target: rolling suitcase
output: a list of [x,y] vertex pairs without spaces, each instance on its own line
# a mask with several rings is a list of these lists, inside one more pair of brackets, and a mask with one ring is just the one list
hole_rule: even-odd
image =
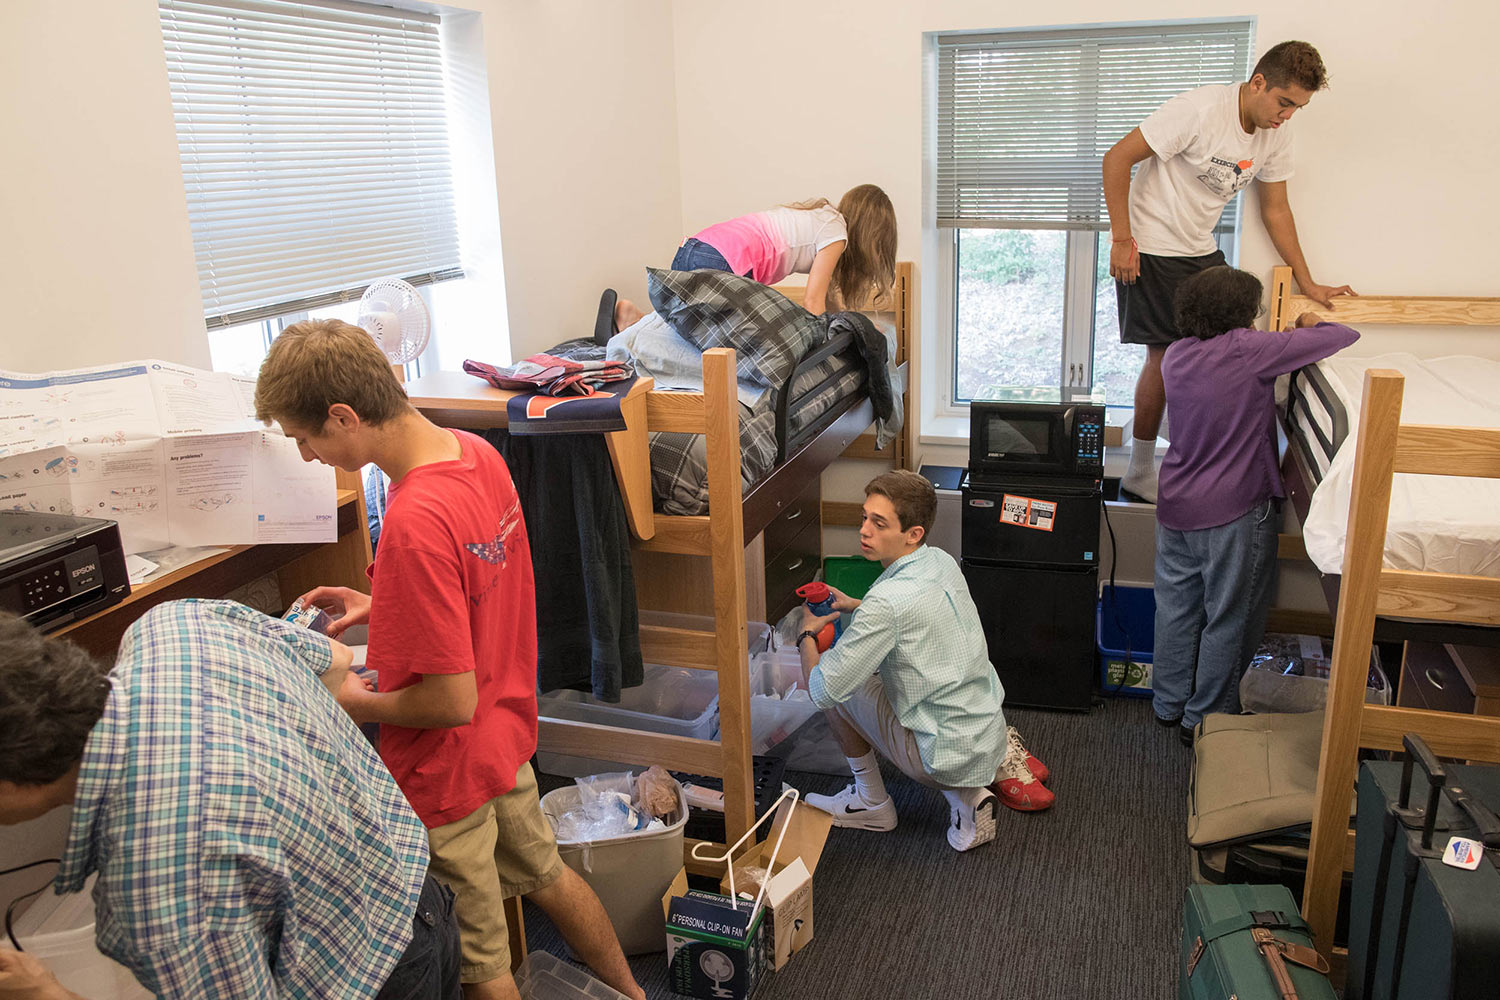
[[1187,891],[1179,969],[1179,1000],[1332,1000],[1336,996],[1326,977],[1328,965],[1312,946],[1310,934],[1289,891],[1281,885],[1191,885]]
[[[1500,955],[1500,822],[1492,810],[1500,806],[1500,767],[1440,764],[1420,738],[1409,735],[1402,740],[1408,754],[1402,763],[1366,762],[1359,774],[1355,874],[1346,993],[1347,1000],[1463,1000],[1500,995],[1495,979]],[[1454,836],[1483,843],[1484,850],[1477,867],[1471,870],[1446,863]],[[1424,771],[1427,786],[1412,798],[1413,763]]]

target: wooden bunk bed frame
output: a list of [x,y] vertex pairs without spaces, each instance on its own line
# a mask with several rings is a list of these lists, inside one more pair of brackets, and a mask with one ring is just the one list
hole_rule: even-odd
[[[1417,616],[1440,621],[1500,626],[1500,578],[1386,569],[1383,560],[1393,474],[1401,473],[1500,478],[1500,430],[1399,424],[1405,379],[1397,372],[1374,369],[1366,372],[1356,447],[1342,587],[1339,595],[1329,687],[1302,908],[1319,950],[1329,959],[1340,959],[1332,944],[1343,871],[1353,870],[1353,833],[1349,827],[1349,803],[1361,748],[1400,752],[1404,733],[1418,733],[1440,757],[1500,761],[1500,719],[1364,703],[1364,685],[1377,615]],[[1339,318],[1359,322],[1354,309],[1345,311],[1340,300]],[[1445,305],[1472,300],[1437,300]],[[1495,308],[1497,300],[1479,300]]]
[[[626,429],[606,435],[631,534],[633,552],[707,558],[711,582],[713,632],[641,623],[641,648],[646,661],[718,672],[720,740],[711,741],[546,718],[539,721],[539,747],[555,753],[665,767],[723,779],[727,844],[736,842],[755,823],[747,645],[746,540],[757,535],[832,462],[841,457],[892,458],[902,467],[908,453],[905,434],[882,453],[873,449],[873,406],[866,396],[836,405],[820,422],[822,428],[794,449],[762,481],[742,493],[735,351],[717,348],[703,353],[703,392],[656,391],[650,378],[639,379],[621,403]],[[653,513],[648,436],[653,430],[705,434],[710,514],[695,517]],[[411,403],[440,425],[473,428],[505,426],[507,402],[513,395],[464,373],[438,372],[407,384]],[[912,264],[897,264],[897,282],[889,299],[875,302],[871,311],[881,320],[893,313],[899,344],[898,363],[906,363],[914,300]],[[687,870],[717,876],[720,872],[691,857],[696,841],[686,843]],[[703,588],[695,590],[693,605],[675,610],[704,614]],[[777,288],[800,303],[800,287]]]
[[[1312,311],[1357,328],[1375,325],[1500,326],[1500,298],[1385,296],[1340,297],[1332,311],[1293,291],[1290,266],[1278,266],[1272,272],[1269,324],[1272,330],[1290,329],[1303,312]],[[1307,519],[1312,493],[1322,480],[1310,455],[1320,449],[1330,460],[1348,433],[1347,416],[1315,366],[1295,373],[1290,383],[1288,409],[1305,406],[1308,396],[1316,396],[1331,414],[1334,424],[1327,436],[1316,430],[1311,441],[1286,413],[1282,426],[1288,443],[1280,465],[1287,494],[1302,523]],[[1478,646],[1500,646],[1500,632],[1461,624],[1392,619],[1377,617],[1373,639],[1384,642],[1408,641],[1455,642]],[[1320,581],[1331,613],[1340,606],[1341,575],[1320,573]],[[1296,536],[1284,536],[1282,550],[1306,558]]]

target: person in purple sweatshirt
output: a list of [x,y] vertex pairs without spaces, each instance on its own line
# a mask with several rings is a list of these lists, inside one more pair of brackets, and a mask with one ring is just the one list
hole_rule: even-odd
[[1161,367],[1173,434],[1159,475],[1155,575],[1154,712],[1162,726],[1178,728],[1181,742],[1191,746],[1196,725],[1207,713],[1239,711],[1238,682],[1264,630],[1271,593],[1284,493],[1275,455],[1274,384],[1276,377],[1330,356],[1358,340],[1358,332],[1307,312],[1298,317],[1295,330],[1268,333],[1251,327],[1260,310],[1261,282],[1249,272],[1218,265],[1184,280],[1174,298],[1175,322],[1183,337],[1168,348]]

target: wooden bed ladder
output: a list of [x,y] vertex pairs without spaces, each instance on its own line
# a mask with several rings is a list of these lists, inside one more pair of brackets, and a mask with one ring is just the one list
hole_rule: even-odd
[[717,671],[721,738],[719,742],[547,718],[539,720],[539,741],[548,751],[598,759],[620,760],[723,778],[727,843],[735,843],[754,823],[754,792],[751,760],[741,463],[735,351],[721,347],[703,352],[704,392],[651,392],[627,397],[626,405],[645,406],[645,420],[626,415],[638,432],[616,445],[639,454],[618,454],[616,466],[649,471],[647,430],[705,434],[710,515],[696,516],[651,515],[650,533],[638,531],[634,549],[702,556],[711,559],[712,594],[702,611],[711,612],[716,626],[712,632],[641,624],[642,653],[648,662]]
[[1343,572],[1302,910],[1320,952],[1330,959],[1342,874],[1353,867],[1353,833],[1349,827],[1349,804],[1361,747],[1400,752],[1403,733],[1418,733],[1440,757],[1500,761],[1500,719],[1366,704],[1364,691],[1376,615],[1500,626],[1500,578],[1388,569],[1382,565],[1394,473],[1500,478],[1500,430],[1399,424],[1405,379],[1395,371],[1373,369],[1366,372],[1356,447]]

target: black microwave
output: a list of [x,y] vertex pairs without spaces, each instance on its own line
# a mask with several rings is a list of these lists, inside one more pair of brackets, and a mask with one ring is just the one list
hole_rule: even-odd
[[1103,473],[1105,410],[1102,397],[1074,390],[1051,388],[988,388],[971,402],[970,458],[969,471],[972,477],[985,478],[1018,474],[1101,478]]

